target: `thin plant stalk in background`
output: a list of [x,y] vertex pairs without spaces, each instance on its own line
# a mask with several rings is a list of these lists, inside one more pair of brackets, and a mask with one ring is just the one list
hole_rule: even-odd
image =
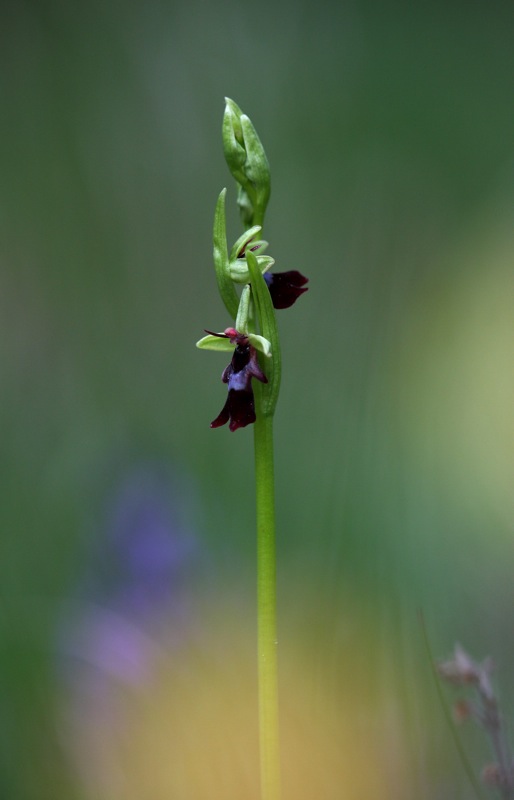
[[238,187],[237,201],[245,231],[228,251],[225,214],[225,188],[220,194],[216,206],[213,237],[213,254],[219,293],[233,324],[220,332],[209,331],[197,344],[199,348],[232,352],[231,361],[221,375],[228,388],[226,403],[210,427],[217,428],[228,423],[231,432],[254,423],[257,539],[257,593],[259,721],[261,800],[281,800],[280,773],[278,694],[274,475],[273,420],[280,387],[281,357],[275,310],[290,307],[306,289],[307,279],[297,270],[279,273],[270,272],[275,260],[265,253],[268,243],[261,238],[265,213],[270,194],[270,169],[264,149],[251,121],[232,100],[226,98],[222,134],[225,159]]
[[492,659],[488,658],[481,663],[475,662],[461,646],[456,644],[452,658],[437,665],[438,674],[442,680],[462,689],[472,690],[472,695],[460,699],[453,705],[454,719],[460,723],[468,719],[473,719],[480,725],[489,737],[491,748],[495,757],[495,761],[484,766],[481,776],[484,784],[497,790],[503,800],[514,800],[514,760],[511,752],[497,698],[494,691],[491,678],[494,667]]

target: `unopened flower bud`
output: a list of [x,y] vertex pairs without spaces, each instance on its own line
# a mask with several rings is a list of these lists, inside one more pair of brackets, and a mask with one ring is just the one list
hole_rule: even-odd
[[268,161],[263,146],[251,121],[230,98],[225,98],[226,102],[222,130],[223,148],[228,167],[239,186],[238,201],[243,222],[246,227],[258,224],[262,224],[270,193],[270,171]]
[[222,135],[224,154],[231,173],[239,183],[244,182],[245,176],[243,168],[247,158],[242,129],[240,120],[242,113],[236,103],[229,98],[225,98],[226,103],[222,126]]

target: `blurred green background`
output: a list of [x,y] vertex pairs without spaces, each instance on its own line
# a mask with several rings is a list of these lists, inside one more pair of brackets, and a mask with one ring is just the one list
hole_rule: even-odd
[[[447,655],[456,639],[478,657],[494,656],[506,718],[514,715],[514,553],[512,313],[514,162],[514,6],[509,2],[264,2],[259,5],[192,0],[67,3],[15,1],[2,4],[0,151],[1,554],[0,558],[0,796],[8,800],[256,798],[254,538],[252,431],[208,430],[224,401],[223,356],[194,350],[204,328],[219,330],[231,324],[217,295],[211,256],[212,221],[217,193],[227,185],[231,242],[241,234],[232,180],[224,163],[220,133],[224,95],[232,97],[252,119],[267,150],[273,185],[265,232],[278,269],[298,269],[310,277],[310,290],[291,311],[279,313],[284,362],[283,386],[276,418],[280,640],[285,798],[468,798],[471,792],[435,692],[418,616],[422,609],[435,656]],[[143,618],[120,611],[115,552],[104,547],[120,485],[128,498],[156,479],[169,524],[186,549],[170,575],[173,594]],[[143,677],[106,676],[86,645],[79,647],[80,669],[61,655],[71,637],[90,618],[94,629],[114,596],[120,625],[157,655]],[[477,773],[490,756],[485,738],[471,727],[459,731]]]

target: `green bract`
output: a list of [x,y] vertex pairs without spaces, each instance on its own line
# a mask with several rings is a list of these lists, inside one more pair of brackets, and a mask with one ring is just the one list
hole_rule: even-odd
[[239,299],[229,272],[229,263],[227,242],[226,235],[226,226],[225,203],[226,189],[223,189],[218,198],[216,206],[213,235],[213,256],[219,292],[230,316],[235,318],[238,309]]
[[263,402],[263,415],[272,416],[276,406],[280,387],[281,367],[281,361],[279,341],[276,319],[270,292],[258,265],[257,257],[248,249],[246,256],[251,281],[252,295],[256,308],[256,316],[259,321],[261,333],[265,339],[269,341],[273,358],[270,368],[267,372],[268,384],[262,388]]

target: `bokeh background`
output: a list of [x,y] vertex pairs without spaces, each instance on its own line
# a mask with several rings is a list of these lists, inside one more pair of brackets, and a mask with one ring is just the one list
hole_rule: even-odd
[[[222,155],[220,129],[225,94],[250,114],[269,155],[273,185],[265,232],[278,269],[297,268],[310,277],[310,291],[279,317],[284,357],[283,386],[276,418],[281,698],[285,798],[324,800],[382,798],[468,798],[472,794],[435,690],[419,617],[421,610],[435,658],[449,654],[457,639],[477,657],[493,655],[506,721],[514,714],[513,372],[514,6],[509,2],[267,2],[130,0],[123,2],[3,2],[0,30],[0,351],[1,355],[0,652],[0,796],[7,800],[258,799],[255,661],[255,553],[251,431],[208,430],[224,401],[223,356],[193,348],[205,327],[220,330],[230,323],[216,292],[211,253],[212,220],[217,194],[227,185],[230,240],[241,234],[233,185]],[[470,726],[458,730],[476,773],[490,757],[483,733]]]

